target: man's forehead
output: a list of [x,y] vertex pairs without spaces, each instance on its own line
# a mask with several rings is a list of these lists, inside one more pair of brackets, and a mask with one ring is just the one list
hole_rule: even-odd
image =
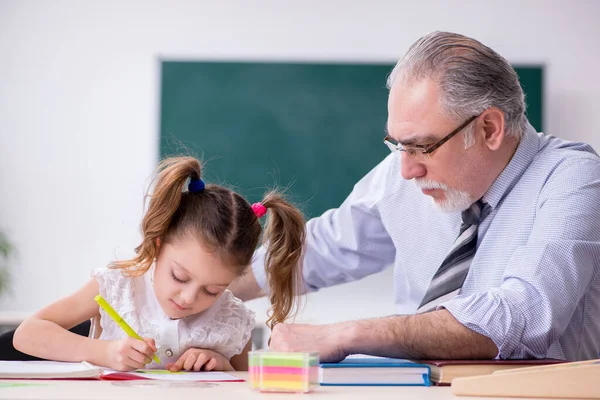
[[439,109],[439,89],[435,82],[429,79],[424,79],[408,84],[398,83],[391,88],[389,95],[388,107],[390,112],[401,110],[404,114],[411,115],[416,118],[421,114],[425,112],[431,112]]
[[387,131],[389,135],[401,143],[407,145],[426,141],[436,137],[432,134],[437,130],[431,129],[440,123],[441,109],[438,99],[438,90],[433,81],[424,79],[406,86],[401,84],[398,84],[391,88],[388,104],[388,120],[386,126]]

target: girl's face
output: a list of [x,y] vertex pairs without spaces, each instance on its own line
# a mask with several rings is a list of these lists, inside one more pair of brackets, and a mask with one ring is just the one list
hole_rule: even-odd
[[174,239],[168,242],[161,244],[156,263],[154,279],[154,290],[160,305],[165,313],[172,319],[178,319],[204,311],[213,305],[224,291],[236,277],[232,268],[224,264],[217,254],[208,251],[194,238],[188,235],[181,239]]

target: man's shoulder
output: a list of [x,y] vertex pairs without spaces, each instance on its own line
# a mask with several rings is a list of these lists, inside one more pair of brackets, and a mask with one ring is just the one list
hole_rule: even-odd
[[556,194],[579,189],[592,183],[600,183],[600,158],[591,146],[586,143],[566,140],[550,136],[542,138],[539,151],[528,169],[528,175],[541,183],[543,192]]
[[572,173],[577,173],[582,168],[591,171],[597,170],[600,174],[600,157],[596,152],[591,145],[583,142],[574,141],[570,141],[552,136],[547,135],[541,136],[540,147],[538,152],[529,168],[539,173],[545,170],[548,176]]
[[540,135],[540,148],[535,161],[539,163],[550,163],[554,162],[560,164],[566,161],[579,160],[591,160],[589,161],[600,163],[600,157],[590,144],[578,141],[570,141],[550,135]]

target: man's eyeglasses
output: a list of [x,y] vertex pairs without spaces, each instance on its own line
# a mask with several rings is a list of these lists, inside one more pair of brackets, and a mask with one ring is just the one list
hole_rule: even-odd
[[409,155],[412,156],[419,154],[429,155],[453,137],[477,118],[479,116],[472,116],[457,128],[432,145],[426,146],[421,145],[403,146],[397,142],[388,135],[384,138],[384,142],[387,146],[392,152],[404,152]]

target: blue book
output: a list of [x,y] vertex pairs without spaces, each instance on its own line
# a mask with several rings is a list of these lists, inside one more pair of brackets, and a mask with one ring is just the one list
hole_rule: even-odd
[[425,364],[418,363],[403,359],[390,358],[359,355],[352,355],[340,362],[336,363],[321,363],[319,370],[319,381],[321,385],[326,386],[430,386],[430,367]]

